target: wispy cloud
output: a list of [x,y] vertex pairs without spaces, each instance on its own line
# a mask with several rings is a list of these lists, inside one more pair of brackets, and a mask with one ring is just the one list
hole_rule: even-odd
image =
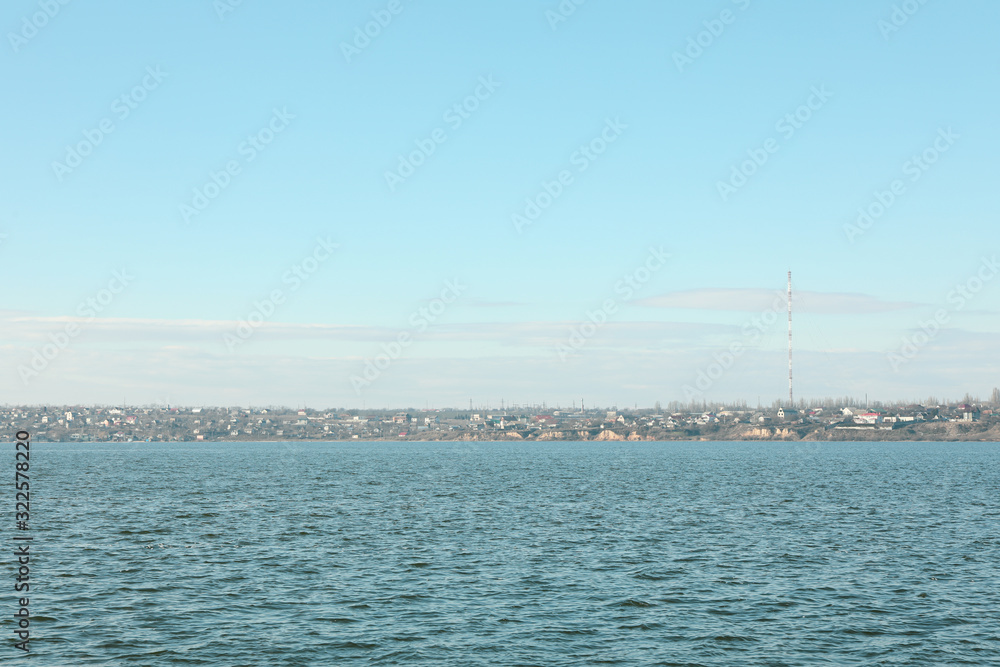
[[[708,310],[715,311],[758,312],[772,307],[775,303],[785,300],[783,291],[751,288],[707,288],[672,292],[637,301],[639,305],[658,308]],[[838,293],[794,291],[793,301],[796,311],[820,314],[869,314],[889,312],[919,307],[924,304],[900,301],[886,301],[873,296],[857,293]]]
[[[86,324],[87,338],[138,343],[195,344],[200,342],[221,343],[222,334],[231,330],[238,322],[229,320],[110,318],[89,319],[70,316],[45,317],[16,315],[5,317],[0,313],[0,323],[7,343],[33,344],[47,339],[51,332],[62,330],[68,323]],[[493,322],[451,323],[432,326],[414,335],[421,341],[484,343],[492,341],[507,346],[532,347],[548,347],[565,337],[567,331],[579,322],[571,321],[523,321],[519,322]],[[259,326],[269,342],[306,340],[369,343],[394,339],[401,329],[384,326],[360,326],[322,323],[294,323],[266,322]],[[606,327],[605,341],[610,346],[660,343],[681,340],[694,341],[709,333],[724,333],[730,329],[722,325],[669,322],[611,322]]]
[[466,305],[468,306],[480,308],[505,308],[520,307],[528,305],[527,303],[516,301],[497,301],[481,299],[470,299],[466,301]]

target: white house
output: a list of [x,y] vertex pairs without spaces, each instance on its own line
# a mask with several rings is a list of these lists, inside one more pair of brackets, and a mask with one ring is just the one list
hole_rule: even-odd
[[780,419],[794,419],[798,417],[798,411],[792,408],[786,408],[780,407],[777,412],[777,417]]

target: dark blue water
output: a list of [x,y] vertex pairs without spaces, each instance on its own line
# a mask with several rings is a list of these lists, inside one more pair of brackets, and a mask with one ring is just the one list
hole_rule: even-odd
[[[537,665],[633,664],[690,665],[1000,664],[1000,447],[994,444],[882,443],[577,443],[35,444],[31,460],[34,551],[32,575],[33,651],[26,660],[10,644],[14,593],[3,595],[3,664],[72,665],[301,665],[322,664]],[[12,515],[4,521],[4,552],[11,543]]]

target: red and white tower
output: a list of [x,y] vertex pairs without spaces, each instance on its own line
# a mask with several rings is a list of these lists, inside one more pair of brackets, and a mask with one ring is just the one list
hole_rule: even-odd
[[788,373],[789,395],[789,407],[794,409],[793,386],[792,363],[792,292],[791,271],[788,271],[787,303],[788,313]]

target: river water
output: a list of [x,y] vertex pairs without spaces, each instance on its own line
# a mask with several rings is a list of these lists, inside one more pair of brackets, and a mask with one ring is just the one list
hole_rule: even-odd
[[[33,444],[31,461],[32,651],[26,658],[12,644],[16,595],[3,583],[3,664],[64,665],[287,665],[356,664],[499,665],[611,665],[1000,664],[1000,446],[990,443],[354,443],[153,443]],[[5,545],[12,545],[12,514],[4,525]]]

